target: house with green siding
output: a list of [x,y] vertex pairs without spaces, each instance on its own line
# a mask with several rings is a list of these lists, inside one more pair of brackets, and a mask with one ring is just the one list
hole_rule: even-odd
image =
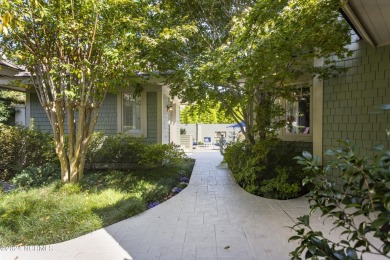
[[[386,110],[386,104],[390,104],[390,4],[386,1],[371,1],[349,0],[346,6],[340,11],[351,27],[351,43],[346,47],[353,52],[352,56],[344,60],[338,60],[337,65],[349,69],[344,73],[339,74],[327,79],[311,78],[304,79],[297,84],[297,93],[301,98],[294,102],[286,102],[285,106],[287,122],[291,121],[291,125],[282,130],[279,137],[285,141],[300,141],[304,149],[311,150],[314,154],[324,158],[324,150],[340,146],[338,139],[349,139],[356,147],[356,153],[367,157],[373,154],[372,148],[376,145],[383,144],[386,148],[390,148],[390,138],[387,134],[390,129],[390,111]],[[325,63],[321,58],[313,61],[316,66],[321,66]]]
[[[373,1],[349,0],[346,6],[340,12],[349,23],[353,32],[351,36],[351,42],[347,47],[354,52],[352,56],[344,60],[337,61],[338,65],[349,69],[345,73],[339,74],[327,79],[312,78],[308,77],[297,84],[297,94],[301,97],[297,102],[285,102],[286,120],[291,123],[281,131],[280,138],[285,141],[300,141],[304,149],[309,150],[323,158],[324,151],[332,147],[339,146],[338,139],[349,139],[357,148],[357,152],[362,155],[371,155],[373,147],[378,144],[384,144],[388,149],[390,144],[390,137],[386,134],[390,129],[390,112],[385,109],[385,105],[390,103],[390,6],[387,1]],[[131,89],[125,89],[113,94],[108,94],[103,104],[96,130],[111,134],[122,132],[136,136],[143,136],[149,143],[179,143],[180,122],[179,117],[179,101],[169,96],[169,89],[161,83],[145,83],[144,90],[139,98],[133,98]],[[39,103],[35,93],[30,90],[27,94],[26,121],[27,126],[33,118],[34,128],[49,131],[50,127],[45,114]],[[0,70],[0,87],[12,88],[7,83],[11,76],[9,71],[14,71],[16,77],[25,77],[19,67],[11,68],[4,64],[0,64],[5,69]],[[321,66],[325,63],[321,58],[313,61],[316,66]],[[1,73],[7,71],[7,75]]]
[[[140,96],[134,96],[134,90],[130,87],[126,89],[120,89],[113,93],[108,93],[103,102],[95,130],[108,134],[125,133],[137,137],[144,138],[147,143],[158,143],[163,144],[172,143],[179,144],[180,126],[180,103],[178,99],[169,95],[169,88],[162,83],[155,80],[150,80],[143,84],[143,90]],[[52,131],[51,127],[45,112],[38,99],[37,95],[33,89],[27,90],[19,87],[14,84],[15,80],[28,81],[29,75],[21,68],[13,65],[3,60],[0,64],[1,68],[0,73],[0,87],[10,89],[26,92],[26,111],[25,126],[33,125],[34,129],[48,132]]]

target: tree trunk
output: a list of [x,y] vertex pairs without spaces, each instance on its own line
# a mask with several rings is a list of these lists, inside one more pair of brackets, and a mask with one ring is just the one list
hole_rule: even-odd
[[72,158],[70,161],[65,154],[57,154],[60,161],[61,169],[61,180],[66,183],[73,183],[78,182],[82,179],[84,170],[85,160],[85,156],[81,156],[78,158]]
[[[65,109],[65,104],[62,99],[46,107],[46,111],[53,129],[53,133],[56,146],[56,153],[59,159],[61,168],[61,180],[64,182],[79,182],[82,178],[84,170],[85,160],[88,147],[93,131],[97,122],[99,108],[100,104],[96,105],[92,103],[85,105],[78,105],[77,109],[71,108]],[[67,146],[65,143],[65,122],[67,119],[68,131]],[[78,117],[75,116],[76,110],[78,113]],[[65,120],[65,115],[67,116]]]
[[81,158],[81,156],[78,158],[73,158],[75,159],[70,162],[70,178],[69,182],[75,183],[73,182],[78,182],[82,179],[84,170],[84,165],[85,157]]

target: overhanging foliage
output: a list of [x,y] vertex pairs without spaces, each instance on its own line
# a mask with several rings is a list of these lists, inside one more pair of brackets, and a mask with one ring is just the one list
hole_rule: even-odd
[[[145,0],[141,1],[131,0],[73,0],[59,1],[31,0],[26,1],[17,0],[13,1],[0,1],[0,39],[1,43],[0,52],[12,61],[25,66],[31,74],[34,88],[51,124],[56,144],[56,151],[61,163],[62,180],[66,182],[80,181],[83,172],[86,150],[98,118],[99,109],[107,92],[116,88],[134,86],[140,79],[134,75],[136,71],[148,71],[158,69],[154,62],[165,60],[157,55],[157,50],[172,49],[186,42],[185,34],[191,32],[192,26],[170,23],[169,12],[162,10],[159,2]],[[64,139],[67,131],[68,138]]]

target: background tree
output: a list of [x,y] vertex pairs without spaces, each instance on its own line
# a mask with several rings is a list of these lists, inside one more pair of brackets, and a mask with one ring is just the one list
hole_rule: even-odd
[[[283,115],[283,109],[274,103],[277,98],[291,98],[292,85],[299,77],[319,75],[324,76],[337,68],[332,63],[332,56],[342,57],[348,53],[345,46],[349,41],[349,26],[341,19],[338,11],[345,1],[335,0],[285,0],[279,1],[264,0],[260,1],[231,1],[229,5],[222,6],[226,1],[192,1],[177,12],[195,22],[198,29],[195,40],[190,42],[186,49],[188,58],[184,59],[173,79],[172,92],[190,101],[201,102],[206,99],[221,102],[236,122],[244,121],[246,126],[242,131],[250,143],[254,144],[258,139],[275,138],[277,129],[285,125],[283,120],[276,121],[272,119]],[[326,59],[326,67],[314,67],[313,60],[320,57]]]
[[11,124],[16,123],[12,120],[12,116],[16,115],[15,114],[14,104],[24,104],[25,102],[25,94],[20,92],[7,90],[1,90],[0,88],[0,123]]
[[[323,77],[341,70],[335,66],[334,57],[341,59],[349,53],[346,46],[350,41],[349,26],[340,16],[339,9],[345,4],[346,0],[259,0],[255,1],[245,0],[232,1],[212,0],[195,0],[191,1],[168,0],[176,14],[197,27],[197,31],[182,49],[177,49],[176,57],[180,62],[171,78],[172,82],[172,94],[179,96],[190,103],[195,102],[199,104],[206,102],[221,103],[228,114],[233,117],[236,123],[244,121],[245,127],[240,127],[246,141],[230,144],[225,151],[224,158],[238,183],[249,192],[262,196],[276,194],[278,198],[291,198],[303,193],[301,180],[304,176],[297,176],[300,171],[292,160],[294,149],[279,143],[278,135],[279,129],[286,126],[285,110],[280,99],[295,101],[294,91],[296,82],[310,82],[315,75]],[[326,62],[324,67],[314,67],[315,58],[323,58]],[[181,4],[179,8],[175,8],[175,4]]]
[[222,103],[213,104],[213,102],[202,102],[202,104],[197,104],[197,103],[185,106],[185,108],[181,110],[180,114],[181,124],[194,124],[198,123],[213,124],[227,124],[235,122],[234,118],[229,115],[223,108]]
[[[0,17],[1,45],[0,50],[12,61],[25,66],[32,76],[32,83],[52,126],[56,147],[61,166],[61,177],[64,182],[76,182],[82,178],[87,147],[98,118],[99,109],[107,92],[117,87],[139,86],[135,71],[148,71],[153,69],[153,50],[161,45],[170,46],[185,41],[185,37],[179,37],[180,32],[184,30],[178,26],[174,28],[166,28],[162,20],[167,20],[167,15],[159,9],[159,2],[151,1],[121,0],[71,0],[57,1],[35,0],[15,0],[11,1],[1,0],[0,5]],[[68,130],[68,138],[64,137]],[[176,42],[171,40],[174,35]]]

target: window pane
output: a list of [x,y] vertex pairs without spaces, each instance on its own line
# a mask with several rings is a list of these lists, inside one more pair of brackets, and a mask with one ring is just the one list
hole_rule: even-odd
[[286,122],[287,120],[286,131],[287,133],[296,134],[310,134],[310,87],[299,87],[295,92],[295,101],[287,101],[286,112]]
[[140,97],[135,97],[131,94],[124,94],[123,97],[123,132],[126,133],[140,133],[141,131],[141,101]]

